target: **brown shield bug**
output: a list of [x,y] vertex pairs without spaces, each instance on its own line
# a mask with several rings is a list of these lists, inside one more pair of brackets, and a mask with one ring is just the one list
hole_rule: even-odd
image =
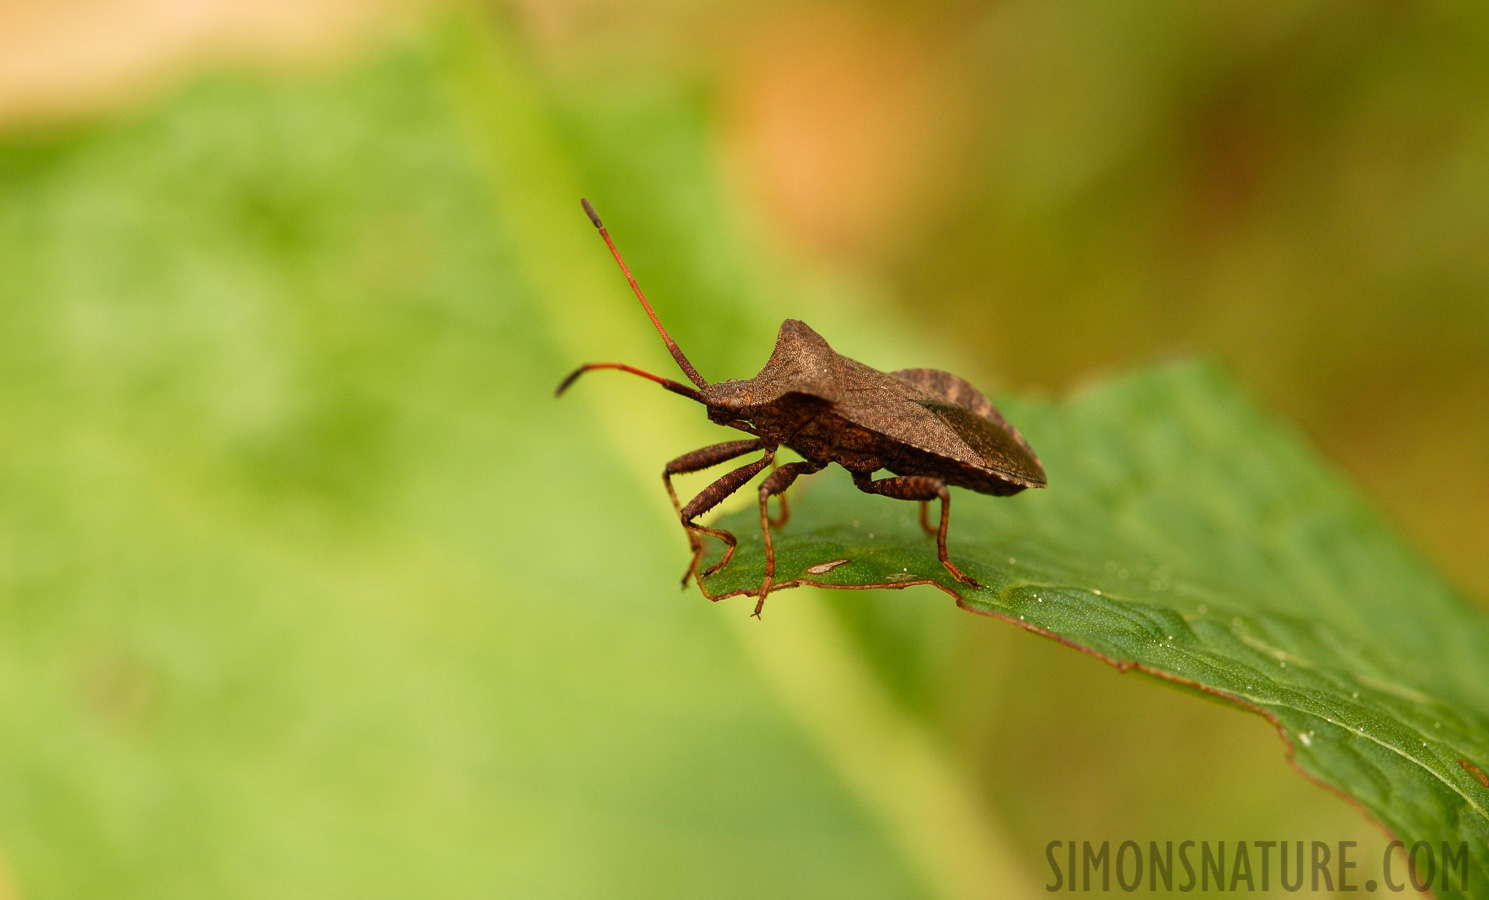
[[[860,491],[920,503],[920,526],[936,537],[939,560],[954,578],[975,588],[978,583],[959,569],[946,553],[950,485],[1000,497],[1047,485],[1044,469],[1030,446],[975,387],[955,375],[935,369],[908,369],[884,373],[834,352],[822,337],[801,321],[785,320],[770,359],[754,379],[707,383],[663,328],[589,201],[580,201],[677,363],[697,389],[621,363],[597,363],[580,366],[558,386],[559,396],[583,373],[594,369],[616,369],[644,377],[706,406],[710,420],[754,436],[750,439],[719,443],[680,456],[666,465],[662,478],[694,553],[682,583],[694,575],[703,552],[702,534],[717,537],[728,545],[722,559],[698,577],[706,577],[729,563],[738,542],[732,533],[694,522],[771,465],[779,446],[789,447],[804,459],[777,467],[761,482],[758,497],[767,568],[753,615],[759,616],[774,579],[775,561],[771,529],[784,526],[788,513],[783,492],[801,475],[815,473],[834,462],[848,470]],[[763,456],[724,475],[682,506],[670,479],[675,475],[700,471],[757,451]],[[926,507],[931,499],[941,500],[939,528],[930,527]],[[780,494],[781,517],[770,518],[767,499]],[[893,475],[874,480],[878,470],[887,470]]]

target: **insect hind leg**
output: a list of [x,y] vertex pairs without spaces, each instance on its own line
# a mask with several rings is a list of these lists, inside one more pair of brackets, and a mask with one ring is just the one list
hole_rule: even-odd
[[946,545],[946,538],[949,522],[950,493],[946,483],[943,479],[927,476],[897,476],[874,480],[867,474],[854,473],[854,483],[863,492],[899,499],[920,501],[924,504],[933,499],[941,500],[941,514],[939,527],[936,531],[938,557],[944,568],[957,580],[971,587],[980,587],[979,582],[964,573],[950,560]]

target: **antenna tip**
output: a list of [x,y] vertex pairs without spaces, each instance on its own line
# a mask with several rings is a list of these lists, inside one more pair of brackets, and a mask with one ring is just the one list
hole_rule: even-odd
[[559,385],[555,391],[554,397],[561,397],[574,382],[587,370],[587,366],[581,366],[566,377]]
[[581,205],[584,210],[596,228],[604,228],[602,222],[594,208],[587,199],[581,197]]

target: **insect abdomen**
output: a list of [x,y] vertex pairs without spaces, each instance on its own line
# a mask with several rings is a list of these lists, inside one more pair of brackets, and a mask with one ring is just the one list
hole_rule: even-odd
[[950,485],[964,488],[988,495],[1006,496],[1018,493],[1026,489],[1027,485],[1005,478],[991,470],[924,453],[908,447],[898,459],[886,464],[884,468],[897,475],[919,475],[942,478]]

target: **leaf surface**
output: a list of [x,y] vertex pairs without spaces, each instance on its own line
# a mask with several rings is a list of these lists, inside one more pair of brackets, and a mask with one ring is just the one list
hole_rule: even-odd
[[[1045,460],[1051,487],[1005,499],[954,490],[949,545],[953,561],[982,584],[975,590],[954,581],[937,562],[933,538],[920,531],[916,505],[860,494],[836,467],[800,482],[790,521],[777,535],[777,592],[792,582],[851,588],[935,584],[972,612],[999,617],[1096,655],[1124,670],[1134,668],[1258,712],[1276,725],[1299,769],[1350,799],[1409,846],[1417,841],[1468,845],[1469,885],[1489,879],[1489,783],[1489,624],[1395,536],[1375,512],[1296,436],[1259,412],[1222,374],[1191,363],[1142,373],[1088,390],[1061,405],[1018,401],[1001,405]],[[722,519],[742,540],[734,561],[701,585],[713,599],[756,591],[763,577],[763,548],[755,508]],[[773,593],[768,605],[792,602]]]
[[[345,71],[287,80],[221,75],[150,111],[69,133],[0,138],[0,672],[0,895],[34,898],[601,897],[922,897],[931,884],[802,733],[711,606],[680,595],[670,563],[678,541],[656,495],[656,446],[634,466],[592,397],[551,397],[586,337],[627,359],[658,346],[578,204],[577,170],[591,167],[585,143],[554,137],[553,112],[493,24],[462,18],[427,29]],[[584,178],[584,190],[663,208],[696,185],[706,146],[692,110],[665,95],[650,99],[649,140],[620,140],[671,177],[650,191],[615,173]],[[639,391],[639,421],[664,421],[671,408]]]

